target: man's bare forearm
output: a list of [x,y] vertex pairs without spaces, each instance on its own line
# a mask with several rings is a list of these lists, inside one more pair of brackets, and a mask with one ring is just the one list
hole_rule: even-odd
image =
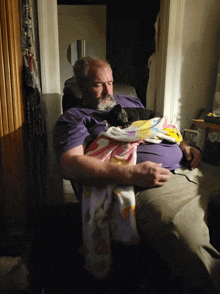
[[84,155],[75,155],[65,162],[61,160],[61,164],[63,172],[64,177],[69,180],[73,179],[77,182],[82,182],[87,185],[100,186],[105,186],[111,184],[130,184],[132,177],[132,170],[131,166],[125,165],[119,165],[112,163],[108,162],[104,162],[96,158]]
[[162,165],[148,161],[131,166],[129,165],[120,165],[108,162],[103,162],[96,158],[84,155],[76,155],[62,158],[60,162],[63,172],[64,177],[67,179],[82,183],[86,185],[99,186],[105,186],[110,184],[125,185],[136,185],[142,187],[149,187],[162,186],[166,182],[169,177],[169,170],[162,168]]

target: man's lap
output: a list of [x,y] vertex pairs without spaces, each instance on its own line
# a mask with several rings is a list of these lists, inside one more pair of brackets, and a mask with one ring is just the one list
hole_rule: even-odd
[[187,176],[188,179],[193,182],[197,183],[201,188],[205,190],[209,193],[212,193],[217,190],[220,189],[220,168],[203,162],[200,162],[199,166],[192,170],[187,169],[189,168],[180,168],[175,170],[175,174],[181,174]]
[[[170,173],[170,178],[163,187],[152,188],[138,193],[136,196],[136,217],[138,226],[142,227],[142,231],[144,230],[150,238],[149,242],[156,238],[163,238],[171,231],[179,229],[185,230],[184,225],[190,218],[191,226],[189,229],[193,229],[198,221],[202,223],[204,222],[206,207],[207,207],[208,199],[206,192],[196,184],[189,181],[185,176]],[[199,222],[198,226],[201,227]]]
[[[191,172],[185,169],[179,169],[170,174],[170,179],[161,187],[153,188],[138,192],[136,195],[136,215],[137,225],[143,238],[156,249],[161,256],[169,262],[177,275],[183,272],[185,276],[192,279],[192,285],[200,284],[199,280],[194,273],[201,271],[201,275],[207,277],[204,281],[204,286],[209,285],[207,271],[211,271],[216,266],[220,271],[220,255],[210,243],[208,228],[206,222],[206,211],[209,198],[214,190],[219,189],[219,170],[216,168],[202,163],[200,167]],[[220,282],[220,274],[217,269],[218,273],[216,279]],[[211,170],[213,170],[213,174],[209,175]]]
[[201,162],[199,167],[191,171],[185,168],[180,168],[170,173],[170,179],[161,187],[152,188],[140,191],[136,194],[136,198],[137,220],[143,213],[146,217],[146,213],[148,213],[151,220],[152,215],[162,217],[162,221],[168,224],[169,222],[173,220],[175,216],[186,215],[196,211],[206,211],[209,198],[212,194],[212,193],[220,188],[220,169]]

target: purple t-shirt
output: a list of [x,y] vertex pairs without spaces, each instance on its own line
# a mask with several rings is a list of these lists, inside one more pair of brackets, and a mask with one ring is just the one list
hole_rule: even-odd
[[[106,131],[106,123],[103,121],[106,120],[108,111],[98,110],[93,110],[79,105],[78,107],[67,110],[58,120],[55,126],[53,137],[55,150],[59,158],[65,152],[73,148],[85,144],[83,143],[89,144],[96,139],[97,136],[102,132]],[[137,147],[137,163],[147,160],[163,164],[163,167],[173,170],[181,166],[180,162],[182,158],[182,152],[178,145],[176,144],[165,142],[158,144],[143,144]],[[116,103],[121,105],[123,107],[132,107],[143,108],[142,104],[138,98],[122,95],[115,95]]]
[[179,146],[176,144],[165,141],[160,142],[162,143],[156,144],[151,144],[151,143],[140,145],[137,148],[137,163],[139,163],[147,160],[153,162],[158,163],[162,163],[162,166],[170,170],[174,170],[180,167],[181,167],[181,161],[183,158],[183,154]]

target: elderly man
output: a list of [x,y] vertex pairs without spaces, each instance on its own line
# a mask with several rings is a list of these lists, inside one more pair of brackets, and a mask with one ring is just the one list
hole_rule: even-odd
[[[54,130],[54,146],[58,156],[64,177],[72,182],[83,183],[89,186],[106,186],[111,184],[122,185],[135,185],[136,199],[136,221],[142,239],[155,248],[161,256],[172,268],[175,274],[181,278],[185,288],[184,293],[220,293],[220,253],[209,243],[209,234],[205,219],[205,214],[209,195],[218,188],[219,171],[213,167],[200,163],[201,155],[199,149],[189,146],[184,140],[179,145],[165,141],[158,144],[140,144],[137,148],[137,164],[132,166],[128,165],[120,165],[109,162],[104,162],[99,159],[84,154],[86,149],[96,138],[102,132],[106,130],[106,113],[117,103],[124,107],[143,107],[138,98],[121,95],[113,96],[113,77],[110,65],[106,61],[92,59],[88,57],[75,62],[74,73],[77,85],[82,93],[82,99],[80,105],[65,112],[58,121]],[[182,168],[181,163],[184,155],[189,164],[189,168]]]

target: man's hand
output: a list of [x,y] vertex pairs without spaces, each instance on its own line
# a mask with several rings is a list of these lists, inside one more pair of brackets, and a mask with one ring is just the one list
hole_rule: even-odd
[[196,168],[201,160],[202,156],[200,151],[197,148],[193,147],[192,147],[188,145],[189,146],[184,146],[184,148],[182,148],[182,150],[186,157],[187,161],[191,162],[190,163],[190,165],[191,169],[192,169]]
[[162,167],[162,164],[160,164],[148,161],[144,161],[146,162],[143,162],[133,166],[133,175],[135,179],[134,183],[136,186],[149,188],[163,186],[165,182],[169,179],[169,175],[170,171],[169,170]]

